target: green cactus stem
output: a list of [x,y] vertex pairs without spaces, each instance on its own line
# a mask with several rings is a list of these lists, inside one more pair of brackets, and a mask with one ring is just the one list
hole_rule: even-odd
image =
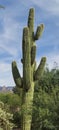
[[40,80],[40,79],[42,76],[44,71],[44,67],[46,62],[46,57],[42,57],[42,58],[38,67],[34,75],[34,79],[36,80]]
[[29,32],[28,26],[27,28],[26,26],[23,30],[23,47],[22,45],[23,51],[23,83],[26,85],[24,86],[27,91],[30,87],[31,85],[31,61],[30,50],[31,52],[30,48],[31,50],[30,45]]
[[34,31],[34,8],[31,8],[29,12],[28,21],[28,25],[30,33],[33,33]]
[[31,49],[31,65],[35,62],[36,52],[36,45],[33,45]]
[[34,37],[35,40],[38,40],[42,35],[43,30],[44,32],[44,25],[42,23],[41,25],[37,27],[36,33]]
[[38,40],[42,34],[44,26],[43,25],[42,23],[40,26],[37,27],[36,35],[34,32],[34,10],[32,7],[29,11],[28,22],[28,27],[25,27],[23,30],[22,46],[22,57],[21,61],[23,66],[23,75],[22,79],[21,77],[18,70],[16,63],[17,62],[12,62],[12,72],[14,80],[16,84],[17,87],[18,85],[18,89],[15,90],[21,90],[21,91],[20,93],[19,91],[19,96],[21,92],[21,111],[22,116],[21,125],[21,127],[22,125],[21,130],[31,130],[32,114],[33,101],[34,89],[36,81],[39,80],[43,73],[46,60],[46,57],[43,57],[41,60],[40,64],[37,69],[36,71],[36,59],[35,61],[36,53],[36,45],[35,40]]
[[16,62],[14,60],[12,63],[12,71],[14,80],[16,84],[16,86],[22,87],[22,79],[19,73]]

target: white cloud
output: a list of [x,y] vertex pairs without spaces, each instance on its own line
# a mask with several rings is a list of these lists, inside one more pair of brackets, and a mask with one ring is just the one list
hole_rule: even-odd
[[[15,85],[12,74],[12,69],[11,64],[4,62],[1,61],[0,64],[0,85],[4,86],[2,85],[10,86],[14,86]],[[21,75],[22,77],[22,66],[23,65],[19,64],[19,61],[17,64],[19,71],[19,72]]]
[[[10,8],[7,7],[5,12],[3,15],[2,13],[0,19],[2,19],[2,23],[3,29],[2,27],[3,31],[1,32],[0,30],[0,57],[1,55],[0,62],[0,85],[7,85],[5,86],[9,85],[12,86],[10,85],[15,85],[12,74],[11,70],[12,72],[11,64],[12,60],[13,60],[17,59],[17,62],[21,59],[18,60],[18,57],[20,58],[20,54],[18,53],[21,53],[21,48],[22,42],[21,44],[22,40],[22,30],[23,26],[21,22],[21,19],[19,23],[19,19],[17,22],[17,19],[14,19],[15,16],[22,15],[21,12],[19,15],[20,8],[18,8],[19,6],[18,4],[17,8],[12,7]],[[21,74],[22,76],[22,69],[21,64],[18,63],[19,64],[18,67]],[[9,58],[8,55],[11,55]],[[5,55],[2,54],[4,53]],[[6,58],[5,56],[6,54]]]
[[48,65],[51,70],[54,66],[54,62],[55,64],[56,62],[59,69],[59,54],[55,53],[57,54],[52,53],[48,55],[47,60]]
[[[5,44],[1,44],[0,47],[2,50],[1,49],[2,53],[4,50],[4,52],[9,54],[13,56],[16,56],[17,55],[17,51],[14,47],[13,49],[11,45],[10,47]],[[0,53],[1,55],[1,51]],[[1,41],[1,43],[2,43],[2,42]],[[4,42],[3,41],[3,43],[4,43]]]
[[13,81],[11,77],[12,77],[11,71],[11,67],[10,64],[4,62],[0,62],[0,85],[3,85],[1,86],[6,85],[12,85],[13,83]]
[[30,0],[39,7],[46,11],[47,11],[51,14],[59,16],[59,0],[48,0],[50,1],[46,0],[39,0],[41,1],[35,0]]
[[21,50],[21,44],[18,44],[22,42],[21,41],[20,39],[22,38],[20,38],[22,34],[22,30],[21,32],[22,28],[22,27],[21,23],[19,23],[10,18],[9,19],[5,18],[3,18],[3,33],[0,34],[0,49],[1,47],[0,51],[1,49],[10,54],[13,56],[17,57],[18,53],[18,50]]
[[10,65],[4,62],[1,62],[0,65],[0,73],[4,73],[10,71]]
[[[56,51],[56,53],[52,52],[53,53],[48,53],[46,57],[47,58],[46,65],[47,63],[50,70],[53,69],[53,68],[55,64],[53,63],[56,63],[59,69],[59,55]],[[37,67],[39,65],[42,57],[43,57],[45,56],[41,56],[39,59],[38,56],[36,62],[37,60]]]
[[[19,57],[20,54],[18,53],[21,53],[22,37],[22,30],[24,23],[24,19],[21,20],[22,14],[24,17],[24,13],[26,16],[26,12],[27,14],[29,13],[24,11],[26,10],[27,12],[29,8],[32,4],[34,7],[34,3],[36,5],[43,10],[45,10],[47,13],[52,14],[58,16],[59,16],[59,0],[39,0],[41,1],[35,0],[30,0],[30,2],[26,0],[25,0],[25,4],[22,0],[22,2],[18,1],[14,2],[11,6],[6,7],[6,9],[3,14],[0,12],[1,17],[0,18],[1,19],[2,19],[3,28],[3,32],[0,33],[0,54],[3,54],[3,50],[7,55],[9,54],[12,56],[10,57],[3,57],[3,59],[0,59],[0,85],[14,85],[14,83],[11,70],[11,63],[12,59],[17,59],[17,62],[19,70],[22,76],[22,67],[20,63],[19,64],[20,58],[19,59],[20,55]],[[52,52],[53,53],[47,54],[47,63],[49,64],[49,68],[52,68],[53,66],[54,61],[56,61],[58,64],[59,66],[59,54]],[[50,45],[53,44],[56,46],[56,44],[59,44],[59,42],[56,41],[57,39],[58,38],[54,38],[53,34],[49,36],[47,32],[47,37],[42,40],[41,39],[41,43],[45,43],[40,45],[40,46],[44,46],[48,44],[49,43]],[[37,58],[37,64],[39,64],[39,60],[41,60]],[[54,42],[52,44],[53,39],[57,42]],[[9,60],[9,63],[5,62]],[[58,25],[59,27],[59,24],[57,24]],[[18,17],[18,21],[17,19]]]

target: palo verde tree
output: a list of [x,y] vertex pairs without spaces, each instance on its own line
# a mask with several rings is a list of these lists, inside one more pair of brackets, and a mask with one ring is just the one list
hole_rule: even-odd
[[17,65],[15,61],[12,62],[12,69],[13,77],[17,87],[20,88],[21,98],[21,114],[22,112],[21,128],[23,130],[29,130],[31,129],[32,113],[33,98],[34,92],[34,88],[36,85],[36,84],[40,79],[43,73],[45,64],[46,62],[46,57],[42,57],[42,58],[38,67],[37,69],[36,67],[36,63],[35,59],[36,53],[36,46],[35,41],[39,39],[41,36],[44,29],[44,25],[42,24],[40,24],[37,28],[36,33],[34,33],[34,10],[32,7],[29,12],[28,21],[28,26],[26,27],[24,27],[23,32],[22,47],[22,57],[21,61],[23,65],[23,77],[21,77],[18,70]]

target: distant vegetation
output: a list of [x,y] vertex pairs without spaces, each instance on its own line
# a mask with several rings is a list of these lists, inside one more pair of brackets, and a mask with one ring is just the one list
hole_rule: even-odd
[[35,87],[34,102],[33,109],[33,113],[32,126],[32,130],[59,130],[59,69],[54,67],[50,72],[48,68],[47,67],[42,78],[38,83],[37,87]]

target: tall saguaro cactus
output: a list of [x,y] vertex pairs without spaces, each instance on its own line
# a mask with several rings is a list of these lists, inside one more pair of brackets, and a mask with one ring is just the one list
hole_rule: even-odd
[[37,69],[36,68],[36,63],[35,59],[36,53],[36,46],[35,41],[39,39],[41,36],[44,29],[44,25],[42,24],[40,24],[37,28],[36,33],[34,33],[34,10],[32,7],[29,11],[28,22],[28,26],[23,29],[23,33],[22,46],[22,57],[21,61],[23,65],[23,77],[20,76],[15,60],[13,63],[12,61],[12,71],[14,79],[15,82],[17,87],[20,88],[21,92],[21,104],[22,120],[22,130],[29,130],[31,129],[32,113],[33,98],[34,92],[34,88],[37,81],[40,80],[41,77],[43,73],[45,64],[46,62],[46,57],[42,57],[41,61]]

